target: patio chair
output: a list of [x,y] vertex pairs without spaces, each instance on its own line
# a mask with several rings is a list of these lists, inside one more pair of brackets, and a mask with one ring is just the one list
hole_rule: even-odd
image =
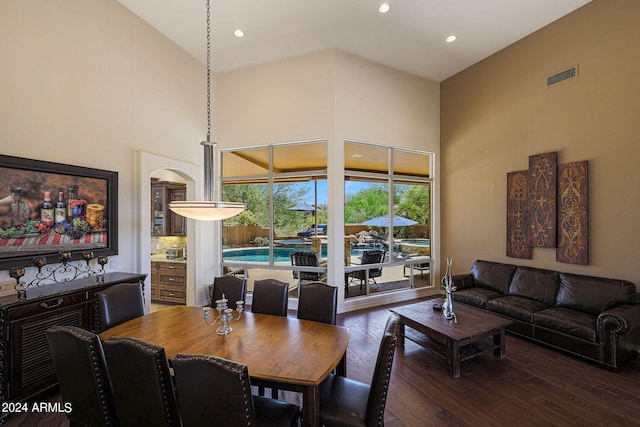
[[[303,267],[319,267],[317,255],[313,252],[307,251],[295,251],[290,256],[292,266]],[[321,281],[324,277],[324,272],[308,271],[294,271],[293,274],[294,279],[298,279],[298,286],[301,281]]]
[[[361,289],[367,279],[371,281],[375,284],[377,284],[374,278],[382,276],[382,267],[379,268],[369,269],[367,274],[367,270],[360,270],[354,271],[350,273],[350,278],[360,280],[360,287]],[[376,264],[382,263],[385,256],[385,252],[381,250],[373,250],[369,251],[364,251],[362,255],[361,261],[361,265]],[[346,290],[348,292],[348,286]]]

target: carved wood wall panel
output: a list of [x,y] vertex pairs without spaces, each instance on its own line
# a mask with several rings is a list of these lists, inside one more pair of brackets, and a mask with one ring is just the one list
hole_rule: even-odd
[[585,265],[589,264],[588,243],[588,160],[558,165],[558,199],[557,203],[558,219],[558,244],[556,252],[556,261],[561,262]]
[[532,258],[532,247],[527,244],[527,237],[528,171],[523,171],[511,172],[507,174],[507,248],[506,255],[512,257],[530,259]]
[[528,185],[528,226],[527,241],[529,246],[540,247],[556,247],[556,227],[557,159],[557,151],[529,156]]

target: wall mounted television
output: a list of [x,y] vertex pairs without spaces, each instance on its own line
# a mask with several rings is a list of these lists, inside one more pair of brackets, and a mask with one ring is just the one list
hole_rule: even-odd
[[[35,257],[44,257],[49,264],[59,262],[61,253],[71,253],[71,260],[83,259],[83,254],[89,253],[96,257],[118,254],[118,172],[10,156],[0,154],[0,269],[31,266]],[[45,196],[50,197],[50,203],[45,203]]]

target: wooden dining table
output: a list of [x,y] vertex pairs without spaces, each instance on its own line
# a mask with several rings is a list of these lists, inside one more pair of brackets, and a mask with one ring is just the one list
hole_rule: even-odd
[[[169,360],[179,353],[213,355],[247,365],[252,384],[303,393],[302,417],[304,426],[319,426],[319,385],[335,368],[338,375],[346,375],[346,351],[349,339],[349,330],[343,327],[293,318],[243,312],[240,319],[231,322],[232,331],[227,336],[215,334],[219,324],[210,327],[205,324],[202,308],[185,306],[173,306],[131,320],[100,333],[101,339],[105,340],[111,337],[130,337],[146,341],[164,347]],[[212,321],[217,312],[212,308]]]

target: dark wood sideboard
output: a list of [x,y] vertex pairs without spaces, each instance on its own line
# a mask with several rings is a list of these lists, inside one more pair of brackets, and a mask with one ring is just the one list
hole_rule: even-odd
[[55,385],[57,381],[45,331],[53,325],[67,325],[76,326],[97,333],[101,331],[95,295],[98,292],[119,283],[139,283],[144,287],[145,274],[113,272],[98,276],[51,284],[27,289],[27,299],[19,300],[16,295],[0,297],[0,402],[19,402],[34,396]]

